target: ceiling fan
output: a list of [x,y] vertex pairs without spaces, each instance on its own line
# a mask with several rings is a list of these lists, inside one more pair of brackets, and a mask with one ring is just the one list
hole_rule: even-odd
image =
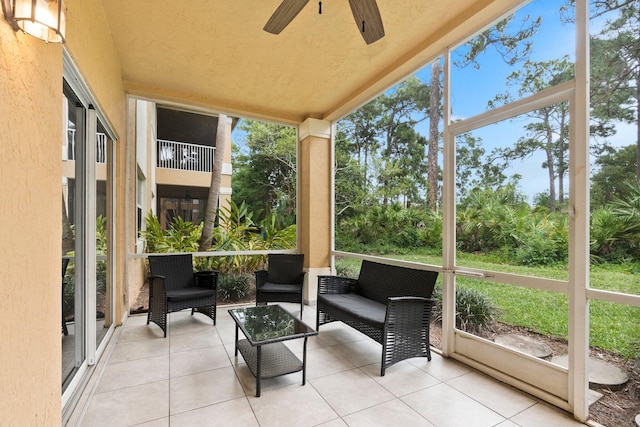
[[[365,42],[370,44],[382,38],[385,34],[381,16],[377,5],[376,0],[349,0],[350,5],[354,19]],[[283,0],[282,2],[264,26],[264,31],[274,34],[279,34],[298,14],[308,2],[310,0]],[[322,13],[322,3],[320,0],[319,5],[319,13]]]

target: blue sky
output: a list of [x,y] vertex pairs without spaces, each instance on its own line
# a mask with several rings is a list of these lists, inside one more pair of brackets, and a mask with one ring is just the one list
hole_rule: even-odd
[[[472,66],[461,68],[453,67],[451,72],[452,80],[452,118],[464,119],[486,111],[488,101],[493,99],[498,93],[505,93],[507,76],[514,70],[502,58],[495,48],[489,47],[479,58],[480,67],[477,69]],[[533,39],[533,46],[530,59],[534,61],[544,61],[561,58],[566,54],[573,62],[575,43],[575,25],[562,22],[558,10],[565,0],[537,0],[529,3],[517,12],[511,26],[515,32],[526,15],[533,19],[542,16],[542,25]],[[516,173],[522,175],[519,189],[528,196],[530,202],[536,193],[549,192],[548,170],[541,167],[545,157],[542,151],[525,160],[514,162],[512,167],[507,170],[507,176]],[[480,138],[487,153],[496,147],[509,147],[521,137],[526,135],[523,129],[524,119],[503,122],[499,125],[474,131],[473,135]],[[628,145],[635,142],[634,127],[623,124],[617,124],[618,134],[608,140],[614,146]],[[430,82],[430,66],[415,74],[423,81]],[[597,33],[600,29],[603,21],[591,23],[591,33]],[[427,123],[423,128],[417,128],[421,134],[428,135]],[[458,57],[455,52],[451,55],[454,62]],[[565,182],[565,191],[568,191],[568,182]]]
[[[453,119],[464,119],[481,113],[487,110],[487,102],[507,90],[506,81],[513,68],[507,64],[495,48],[489,47],[478,57],[479,69],[470,65],[464,68],[453,67],[451,72],[452,114]],[[538,16],[542,17],[542,25],[534,37],[530,60],[541,61],[561,58],[565,55],[574,56],[574,25],[562,24],[558,10],[563,1],[551,0],[537,0],[528,4],[517,12],[510,26],[513,32],[517,31],[526,16],[533,20]],[[548,191],[549,185],[547,170],[541,167],[545,155],[540,152],[525,160],[513,162],[513,166],[506,171],[507,175],[518,174],[522,176],[519,187],[528,196],[529,202],[536,193]],[[520,137],[525,136],[523,129],[524,122],[514,120],[474,131],[473,136],[482,138],[482,144],[488,154],[493,148],[512,146]],[[423,71],[416,74],[421,80],[428,79],[429,66]],[[460,56],[462,47],[452,53],[452,61],[456,61]]]

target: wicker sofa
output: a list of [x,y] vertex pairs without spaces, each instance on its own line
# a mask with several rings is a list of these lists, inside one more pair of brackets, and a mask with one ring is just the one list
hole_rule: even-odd
[[400,361],[415,357],[426,357],[431,360],[429,337],[429,326],[433,301],[431,297],[438,274],[436,272],[389,265],[363,260],[358,279],[333,276],[318,276],[317,314],[317,331],[324,324],[335,321],[341,321],[370,337],[382,345],[381,376],[385,375],[386,368]]

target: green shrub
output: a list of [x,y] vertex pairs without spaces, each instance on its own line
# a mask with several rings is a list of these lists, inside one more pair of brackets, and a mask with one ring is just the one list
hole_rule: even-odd
[[[498,314],[498,310],[494,303],[485,295],[473,289],[462,287],[457,287],[456,292],[456,327],[461,330],[471,333],[477,334],[489,331],[495,321]],[[442,322],[442,290],[440,285],[437,285],[432,296],[435,300],[435,304],[433,308],[432,315],[433,321]]]
[[218,297],[225,302],[234,302],[242,299],[249,295],[251,284],[250,276],[246,274],[229,273],[227,274],[218,276]]
[[354,278],[358,278],[359,274],[359,268],[349,263],[344,263],[336,262],[336,275],[343,277]]

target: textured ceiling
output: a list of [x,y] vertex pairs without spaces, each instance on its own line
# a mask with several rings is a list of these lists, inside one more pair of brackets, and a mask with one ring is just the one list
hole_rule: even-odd
[[358,31],[347,0],[323,0],[322,14],[318,14],[318,1],[311,0],[294,20],[277,36],[261,29],[282,0],[103,0],[103,6],[119,56],[128,93],[151,99],[247,117],[261,118],[288,123],[299,123],[308,117],[335,120],[424,65],[444,49],[483,27],[513,7],[518,1],[428,0],[377,0],[385,29],[385,38],[367,46]]

